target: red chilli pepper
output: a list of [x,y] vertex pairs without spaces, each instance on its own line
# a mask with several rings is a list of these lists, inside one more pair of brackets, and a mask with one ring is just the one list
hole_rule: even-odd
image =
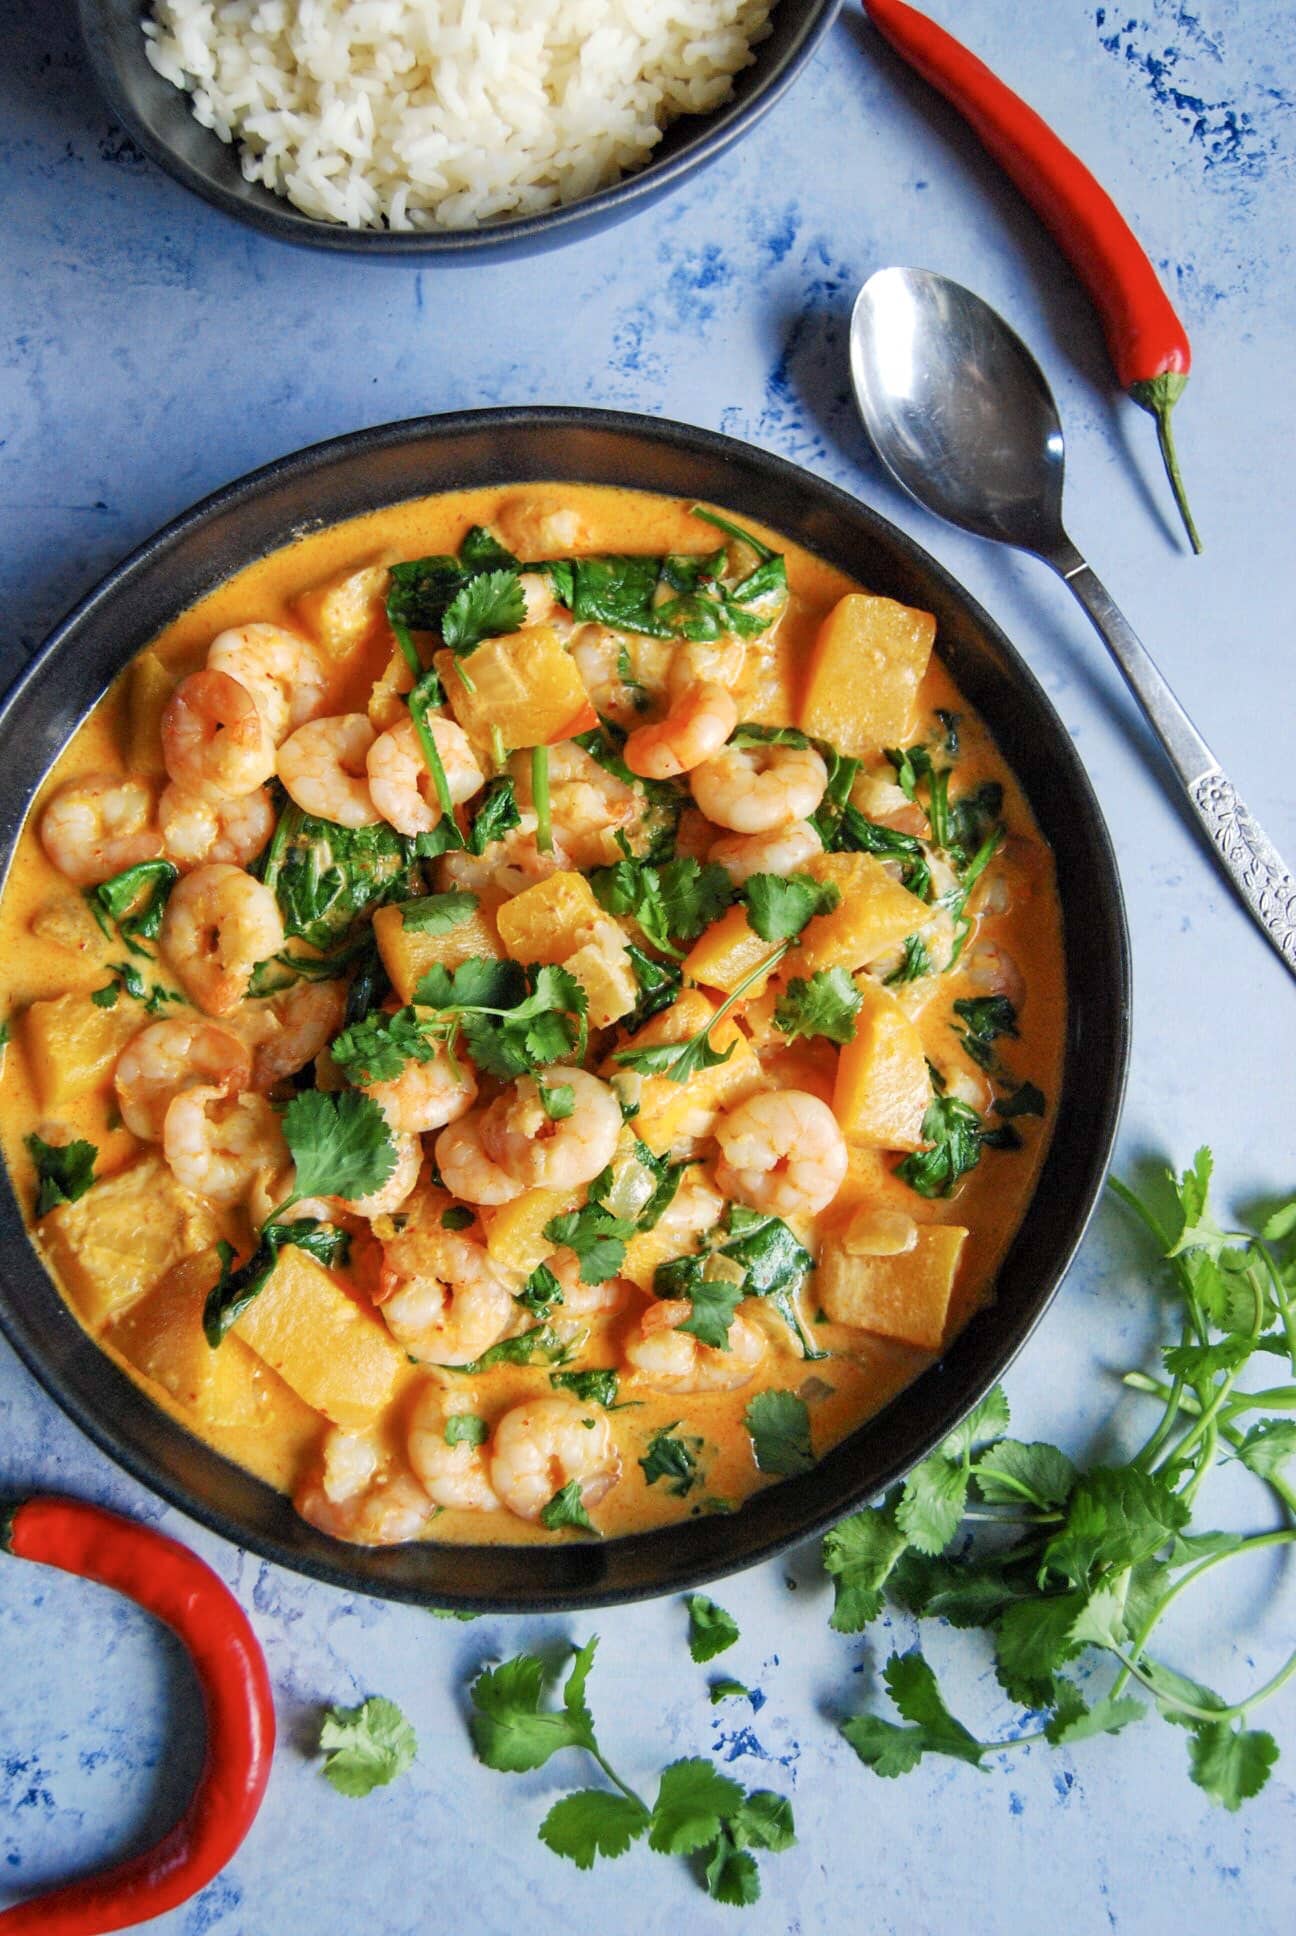
[[1187,381],[1192,356],[1187,335],[1145,251],[1102,186],[1038,115],[951,35],[901,0],[862,0],[871,22],[902,58],[953,105],[1042,220],[1068,258],[1100,314],[1118,380],[1134,401],[1155,417],[1165,470],[1194,553],[1202,550],[1180,474],[1171,431],[1171,412]]
[[203,1692],[208,1742],[203,1770],[184,1815],[160,1843],[106,1870],[0,1912],[1,1936],[98,1936],[153,1918],[188,1900],[226,1865],[242,1842],[260,1807],[269,1773],[275,1733],[272,1699],[263,1653],[240,1606],[214,1572],[186,1548],[162,1534],[84,1502],[56,1497],[33,1497],[0,1516],[0,1548],[87,1577],[128,1596],[171,1628],[188,1652]]

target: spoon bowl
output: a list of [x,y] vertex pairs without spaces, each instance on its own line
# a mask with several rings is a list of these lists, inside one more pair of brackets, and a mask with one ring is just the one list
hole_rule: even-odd
[[860,290],[851,318],[850,359],[856,400],[877,453],[898,482],[926,508],[973,534],[1034,553],[1051,566],[1082,605],[1152,726],[1216,859],[1265,936],[1296,976],[1296,880],[1249,811],[1115,602],[1067,535],[1062,520],[1064,441],[1056,405],[1037,361],[1003,319],[975,293],[932,271],[891,266],[874,274]]

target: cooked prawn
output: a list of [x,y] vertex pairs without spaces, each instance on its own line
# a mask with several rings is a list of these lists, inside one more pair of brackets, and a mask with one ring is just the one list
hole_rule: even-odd
[[48,859],[66,877],[81,886],[100,884],[128,868],[160,855],[163,841],[154,822],[152,793],[145,783],[104,774],[90,774],[64,783],[49,800],[41,816],[39,836]]
[[555,1496],[569,1484],[576,1483],[585,1510],[597,1505],[618,1481],[622,1466],[607,1414],[564,1397],[552,1396],[527,1401],[506,1412],[495,1427],[489,1455],[489,1474],[494,1491],[504,1505],[524,1520],[537,1520]]
[[482,1132],[488,1110],[477,1108],[443,1130],[434,1145],[436,1165],[448,1189],[454,1196],[472,1204],[495,1206],[510,1201],[521,1194],[525,1185],[502,1168],[484,1147]]
[[[600,765],[586,750],[570,740],[548,749],[551,832],[566,861],[578,871],[614,862],[621,857],[615,835],[632,824],[643,811],[643,796]],[[510,763],[519,804],[533,810],[531,756],[516,753]]]
[[847,1146],[832,1111],[825,1102],[805,1091],[788,1089],[755,1093],[720,1116],[713,1129],[722,1155],[715,1167],[715,1185],[729,1197],[780,1216],[811,1216],[826,1207],[834,1198],[844,1178],[848,1161]]
[[768,833],[809,816],[819,805],[827,784],[827,768],[821,755],[813,748],[761,744],[750,746],[728,746],[694,767],[689,782],[697,804],[710,821],[741,834]]
[[409,714],[405,697],[413,688],[415,675],[403,653],[397,649],[392,652],[381,676],[372,685],[366,709],[368,717],[377,734],[381,734]]
[[709,847],[708,859],[724,868],[733,884],[738,887],[754,873],[767,873],[785,876],[797,871],[810,857],[823,851],[823,844],[816,830],[807,820],[797,819],[766,833],[726,835]]
[[597,1284],[585,1283],[581,1277],[579,1260],[570,1249],[562,1248],[547,1259],[547,1266],[558,1282],[562,1291],[562,1314],[566,1317],[581,1317],[612,1314],[622,1308],[636,1288],[626,1279],[612,1278]]
[[[675,699],[665,719],[636,729],[627,739],[622,754],[629,769],[640,777],[663,780],[694,770],[718,754],[738,723],[738,709],[732,694],[722,685],[706,682],[692,683]],[[704,811],[708,811],[704,801],[698,800]]]
[[384,1242],[378,1299],[380,1312],[391,1334],[419,1362],[453,1365],[470,1364],[505,1334],[517,1315],[510,1284],[482,1245],[459,1233],[416,1223]]
[[546,510],[534,500],[518,497],[506,501],[500,508],[494,521],[506,543],[518,557],[535,559],[552,558],[590,547],[591,533],[582,513],[570,506]]
[[[366,759],[369,792],[376,812],[404,836],[433,831],[442,818],[442,808],[431,772],[425,759],[413,719],[408,715],[371,742]],[[484,785],[484,777],[462,728],[452,720],[431,716],[428,723],[446,778],[451,799],[456,805],[472,797]]]
[[626,1361],[645,1384],[665,1393],[698,1393],[736,1390],[751,1380],[766,1354],[766,1338],[760,1328],[738,1310],[732,1319],[725,1348],[710,1346],[680,1328],[693,1311],[689,1300],[669,1299],[650,1302],[625,1351]]
[[197,1084],[175,1095],[165,1113],[162,1138],[163,1153],[178,1183],[224,1207],[243,1201],[259,1171],[283,1165],[286,1151],[279,1115],[265,1098],[248,1090],[232,1097],[224,1085]]
[[187,868],[207,862],[224,862],[246,867],[263,849],[275,828],[275,808],[269,792],[262,787],[237,798],[212,798],[172,783],[163,790],[157,811],[165,856]]
[[372,1438],[331,1427],[325,1434],[318,1459],[304,1476],[293,1496],[293,1505],[301,1517],[326,1535],[355,1544],[390,1545],[417,1539],[433,1514],[433,1502],[413,1476],[386,1457]]
[[279,746],[277,773],[292,800],[306,812],[352,829],[376,823],[382,817],[371,795],[366,770],[366,758],[377,737],[366,715],[353,713],[312,720],[296,730]]
[[363,1197],[337,1200],[341,1207],[353,1214],[370,1220],[394,1213],[409,1198],[417,1185],[422,1163],[422,1145],[417,1135],[398,1133],[393,1137],[396,1153],[396,1161],[391,1173],[385,1182]]
[[500,1503],[490,1485],[485,1447],[467,1436],[450,1441],[447,1429],[453,1419],[477,1415],[475,1394],[461,1384],[449,1391],[430,1379],[419,1392],[410,1416],[406,1450],[411,1467],[433,1503],[439,1507],[486,1511],[499,1510]]
[[202,669],[179,682],[160,719],[163,758],[169,778],[190,792],[200,792],[219,798],[244,796],[262,786],[275,770],[274,744],[252,694],[239,682],[220,669]]
[[927,833],[927,816],[922,806],[909,798],[888,773],[863,773],[855,781],[851,790],[850,801],[870,821],[910,835],[923,836]]
[[532,627],[550,620],[559,608],[558,601],[547,573],[534,571],[524,571],[519,574],[518,585],[524,600],[523,628]]
[[250,692],[276,747],[293,731],[319,714],[326,699],[326,674],[315,648],[299,635],[272,623],[252,623],[220,632],[208,648],[206,666],[229,674]]
[[239,868],[227,863],[208,863],[181,877],[171,891],[158,942],[190,998],[209,1015],[223,1016],[245,997],[255,965],[284,948],[284,928],[273,892]]
[[115,1066],[114,1087],[122,1119],[132,1134],[146,1140],[161,1141],[168,1107],[179,1093],[198,1084],[214,1085],[221,1094],[235,1094],[248,1086],[251,1074],[251,1058],[246,1045],[227,1029],[196,1017],[168,1017],[148,1025],[128,1043]]
[[481,1144],[487,1156],[522,1187],[576,1188],[591,1181],[610,1163],[620,1136],[622,1118],[616,1095],[606,1082],[582,1069],[563,1067],[560,1080],[574,1091],[571,1115],[555,1120],[549,1116],[541,1099],[539,1082],[533,1076],[522,1076],[487,1109],[482,1119]]
[[597,713],[627,727],[637,721],[645,705],[664,696],[674,649],[670,642],[617,631],[597,623],[587,623],[574,629],[567,648]]
[[251,1087],[264,1092],[296,1073],[319,1054],[343,1026],[347,989],[341,981],[300,982],[266,1000],[244,1003],[230,1018],[229,1026],[245,1041],[252,1052]]
[[675,646],[669,661],[667,688],[671,701],[679,700],[691,686],[700,683],[720,685],[733,692],[742,677],[746,655],[746,642],[737,634],[725,634],[717,639],[706,641],[684,641]]
[[444,1044],[438,1044],[431,1060],[421,1063],[410,1060],[395,1078],[364,1085],[366,1093],[378,1103],[393,1130],[413,1134],[436,1131],[464,1116],[477,1099],[478,1083],[471,1066],[451,1056]]
[[480,857],[464,849],[450,851],[436,863],[439,890],[466,889],[495,905],[565,867],[566,857],[556,841],[551,851],[541,852],[536,843],[537,823],[535,814],[529,810],[521,814],[519,826],[487,846]]
[[1025,1000],[1025,981],[1017,962],[999,942],[986,939],[977,942],[967,955],[963,970],[969,984],[977,995],[1003,995],[1019,1012]]

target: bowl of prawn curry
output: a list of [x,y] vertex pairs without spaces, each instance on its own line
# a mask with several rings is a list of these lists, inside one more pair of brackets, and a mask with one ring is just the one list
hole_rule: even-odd
[[1129,961],[1107,833],[1066,733],[1013,648],[935,563],[871,511],[783,461],[688,427],[601,413],[526,410],[420,420],[323,445],[240,482],[162,532],[74,611],[6,702],[0,780],[9,863],[0,909],[5,1025],[0,1315],[23,1359],[97,1441],[164,1497],[267,1557],[349,1587],[439,1605],[524,1610],[640,1597],[717,1576],[819,1529],[892,1481],[950,1430],[1016,1352],[1055,1290],[1100,1191],[1125,1076]]

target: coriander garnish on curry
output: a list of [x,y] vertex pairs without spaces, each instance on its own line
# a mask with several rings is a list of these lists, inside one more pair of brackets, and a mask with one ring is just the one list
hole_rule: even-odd
[[631,491],[546,485],[429,497],[301,538],[226,582],[138,655],[61,755],[21,837],[0,910],[12,1042],[4,1062],[3,1146],[42,1255],[82,1324],[152,1397],[218,1449],[284,1490],[313,1525],[343,1540],[513,1541],[618,1534],[737,1506],[758,1487],[803,1470],[916,1377],[983,1303],[1039,1173],[1057,1095],[1064,1022],[1060,921],[1050,856],[1012,773],[936,656],[930,616],[861,590],[819,558],[709,508]]

